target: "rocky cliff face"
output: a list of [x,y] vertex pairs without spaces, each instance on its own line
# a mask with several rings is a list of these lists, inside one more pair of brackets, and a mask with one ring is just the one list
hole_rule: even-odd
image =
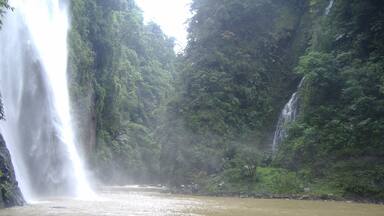
[[5,144],[5,141],[0,133],[0,208],[9,207],[19,205],[23,205],[25,202],[17,183],[13,166],[11,160],[10,154]]

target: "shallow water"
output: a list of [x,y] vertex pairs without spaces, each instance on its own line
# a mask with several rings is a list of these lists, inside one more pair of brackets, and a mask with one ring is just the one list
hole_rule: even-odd
[[99,193],[99,197],[95,200],[91,201],[62,198],[52,198],[45,201],[40,201],[26,206],[0,210],[0,215],[15,216],[23,215],[24,216],[69,215],[86,216],[96,215],[107,216],[153,216],[238,216],[319,216],[384,216],[384,206],[380,205],[359,204],[339,202],[303,201],[281,200],[247,199],[235,198],[227,198],[207,197],[176,195],[161,193],[159,189],[155,188],[132,187],[113,187],[103,188]]

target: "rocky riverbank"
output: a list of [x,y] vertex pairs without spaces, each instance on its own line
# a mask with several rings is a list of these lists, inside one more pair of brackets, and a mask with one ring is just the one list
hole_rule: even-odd
[[188,186],[172,187],[168,188],[162,192],[165,192],[175,194],[193,195],[204,196],[227,197],[251,198],[260,199],[273,199],[296,200],[300,200],[323,201],[330,201],[349,202],[371,204],[377,204],[384,205],[384,200],[379,200],[371,199],[356,197],[344,197],[338,196],[331,194],[323,194],[319,195],[309,194],[275,194],[269,193],[247,192],[211,192],[199,190],[197,186],[193,186],[187,185]]
[[16,180],[14,169],[11,159],[10,154],[7,148],[4,139],[0,133],[0,208],[8,207],[17,206],[23,205],[25,202]]

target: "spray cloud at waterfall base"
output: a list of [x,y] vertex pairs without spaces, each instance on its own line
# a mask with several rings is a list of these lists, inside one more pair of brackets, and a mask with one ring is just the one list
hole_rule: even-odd
[[94,195],[86,179],[84,168],[76,147],[76,140],[71,122],[70,105],[67,80],[67,34],[69,23],[66,5],[58,0],[36,1],[11,0],[10,3],[14,10],[6,15],[0,37],[1,42],[0,49],[0,80],[2,84],[0,88],[3,99],[7,121],[1,124],[1,132],[4,136],[11,154],[20,186],[23,193],[27,200],[32,200],[40,197],[56,195],[68,195],[86,198]]

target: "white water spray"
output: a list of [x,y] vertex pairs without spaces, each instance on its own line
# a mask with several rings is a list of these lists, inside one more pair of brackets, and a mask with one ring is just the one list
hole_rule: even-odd
[[46,195],[62,195],[69,194],[88,199],[93,193],[86,179],[83,165],[76,148],[74,132],[71,124],[70,105],[67,78],[67,35],[69,24],[67,6],[58,0],[11,0],[10,3],[15,12],[8,13],[0,34],[0,92],[2,93],[7,121],[1,124],[1,129],[11,153],[17,176],[21,189],[25,197],[30,200]]

